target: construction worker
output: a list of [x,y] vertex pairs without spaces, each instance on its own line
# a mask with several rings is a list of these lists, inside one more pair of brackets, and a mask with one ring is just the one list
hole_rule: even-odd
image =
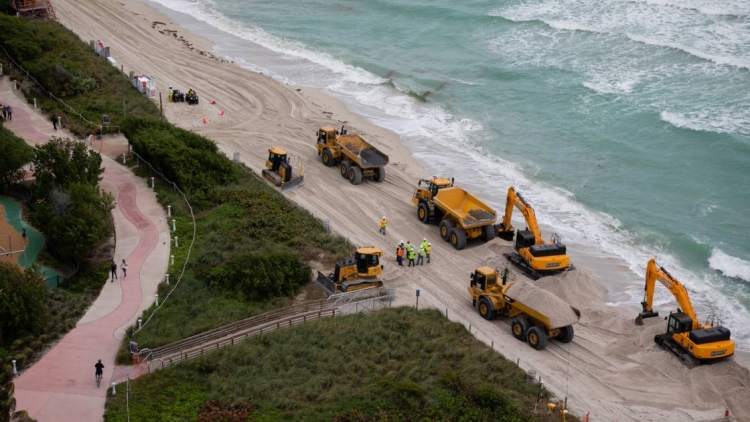
[[405,248],[405,251],[407,254],[413,250],[413,246],[411,245],[410,240],[407,240]]
[[424,265],[424,258],[426,253],[424,248],[420,247],[418,251],[418,256],[416,265]]
[[397,261],[399,266],[403,266],[402,262],[403,262],[404,249],[403,248],[403,243],[402,243],[397,246],[397,253],[396,251],[397,257]]
[[426,247],[428,244],[427,240],[425,239],[427,238],[423,238],[423,240],[420,245],[420,247],[426,249]]
[[168,91],[168,101],[171,102],[173,101],[173,91],[172,86],[169,86]]
[[415,252],[413,248],[412,248],[408,250],[408,256],[409,262],[408,266],[411,267],[411,266],[415,266],[415,260],[414,262],[415,256]]
[[431,243],[427,243],[427,245],[424,249],[426,254],[426,258],[428,265],[431,261],[430,262],[431,250]]
[[385,216],[384,215],[380,221],[380,230],[379,230],[384,236],[386,233],[386,231],[387,221]]

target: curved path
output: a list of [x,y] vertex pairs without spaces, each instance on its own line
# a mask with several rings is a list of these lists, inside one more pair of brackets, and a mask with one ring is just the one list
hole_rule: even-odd
[[[98,421],[103,419],[106,389],[114,375],[114,360],[126,327],[134,322],[143,310],[151,304],[159,282],[163,280],[167,268],[170,249],[169,229],[164,212],[145,182],[107,157],[103,157],[104,170],[102,186],[115,197],[117,207],[113,211],[117,236],[115,259],[119,264],[124,257],[128,264],[128,278],[124,281],[120,270],[118,280],[107,281],[100,295],[76,327],[71,331],[40,360],[15,380],[15,394],[18,410],[23,409],[40,422],[57,421]],[[11,104],[14,110],[13,121],[7,122],[6,127],[25,139],[31,145],[46,142],[51,135],[71,136],[60,131],[55,132],[49,122],[14,94],[6,78],[0,81],[0,104]],[[94,365],[99,358],[105,365],[104,378],[101,387],[97,388],[94,379]]]

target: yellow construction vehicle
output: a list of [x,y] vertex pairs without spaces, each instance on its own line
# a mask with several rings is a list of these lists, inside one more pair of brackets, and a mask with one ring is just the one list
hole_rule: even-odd
[[657,280],[673,294],[679,305],[677,312],[670,312],[667,325],[667,333],[656,335],[654,339],[659,346],[677,355],[684,364],[689,367],[694,367],[702,363],[724,359],[734,354],[734,343],[730,338],[730,329],[720,326],[713,326],[715,318],[709,317],[703,326],[698,321],[687,291],[683,285],[662,267],[657,266],[655,260],[651,259],[648,263],[646,272],[645,295],[642,304],[643,310],[637,317],[635,321],[637,325],[643,325],[643,319],[660,315],[652,308],[655,285]]
[[284,149],[280,147],[272,147],[268,149],[269,155],[265,163],[266,169],[262,170],[262,175],[276,186],[281,188],[282,191],[300,186],[304,183],[304,169],[302,169],[298,175],[293,176],[292,171],[291,160]]
[[346,259],[336,264],[333,274],[325,275],[319,271],[317,281],[331,294],[354,291],[374,287],[380,287],[384,284],[379,277],[382,273],[383,267],[380,263],[379,258],[383,256],[383,252],[379,248],[370,246],[371,247],[362,247],[357,250],[353,259]]
[[430,180],[424,179],[420,180],[412,198],[412,202],[417,208],[417,216],[422,223],[439,225],[440,233],[442,239],[449,242],[458,250],[465,248],[468,239],[480,238],[486,242],[495,238],[495,231],[496,211],[479,199],[459,187],[454,186],[454,180],[440,177],[433,176]]
[[468,290],[472,298],[472,304],[477,307],[479,314],[487,320],[492,320],[499,316],[511,317],[511,331],[513,336],[522,341],[527,341],[530,346],[538,350],[545,349],[547,340],[553,338],[563,343],[567,343],[573,340],[574,334],[573,324],[579,321],[580,312],[553,294],[530,283],[508,281],[508,269],[504,270],[501,283],[497,271],[489,267],[479,267],[472,273]]
[[[566,252],[566,246],[560,242],[558,235],[553,235],[549,243],[545,243],[541,235],[533,209],[520,194],[511,185],[507,194],[505,215],[502,222],[496,226],[498,237],[511,242],[516,234],[515,250],[519,253],[504,254],[508,259],[522,271],[532,279],[537,279],[543,275],[557,272],[567,269],[571,262]],[[519,209],[524,216],[527,226],[526,230],[520,230],[516,232],[511,223],[511,219],[514,207]]]
[[341,132],[333,127],[324,126],[318,129],[316,147],[324,165],[329,167],[339,165],[341,175],[355,185],[360,184],[363,178],[371,178],[377,182],[383,182],[385,178],[385,168],[389,160],[388,156],[356,134],[348,134],[342,125]]

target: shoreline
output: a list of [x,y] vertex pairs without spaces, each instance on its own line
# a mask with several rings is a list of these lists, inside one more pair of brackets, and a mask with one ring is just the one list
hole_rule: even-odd
[[[676,411],[691,420],[701,420],[723,408],[723,400],[730,402],[734,414],[743,413],[750,418],[750,409],[740,401],[750,396],[750,376],[731,362],[706,368],[723,368],[742,385],[740,393],[724,391],[719,384],[709,392],[701,392],[699,382],[684,386],[658,400],[659,386],[642,386],[652,380],[662,384],[676,378],[692,377],[673,358],[654,346],[652,331],[662,329],[661,324],[648,324],[647,329],[638,330],[630,326],[637,309],[612,308],[605,305],[602,282],[591,276],[582,263],[567,285],[550,287],[568,289],[586,316],[567,357],[553,349],[546,353],[530,354],[527,346],[512,339],[504,323],[485,323],[467,303],[464,282],[470,269],[484,262],[490,262],[512,247],[496,240],[489,245],[473,244],[459,254],[440,241],[434,226],[424,226],[415,220],[410,198],[416,179],[429,175],[396,133],[372,124],[349,110],[343,102],[325,95],[320,89],[285,85],[266,75],[255,73],[225,61],[200,56],[178,37],[188,40],[188,44],[206,46],[209,41],[167,20],[162,13],[145,3],[115,3],[107,10],[101,10],[93,0],[76,1],[62,0],[57,3],[61,22],[84,39],[101,39],[113,48],[112,54],[126,69],[156,75],[160,92],[170,85],[180,88],[184,85],[193,85],[201,96],[200,106],[165,103],[165,116],[173,123],[212,138],[229,157],[237,151],[250,168],[257,171],[263,167],[267,147],[281,144],[306,167],[306,186],[286,195],[317,217],[331,221],[333,231],[346,237],[355,244],[375,244],[386,251],[400,239],[419,240],[423,235],[434,244],[436,262],[432,267],[408,270],[386,266],[386,281],[399,288],[399,296],[412,296],[414,287],[424,289],[424,300],[439,308],[451,309],[451,317],[480,328],[485,342],[492,341],[506,357],[522,356],[527,369],[534,368],[544,376],[546,385],[556,392],[569,391],[571,409],[583,416],[589,409],[600,418],[638,420],[646,415],[652,420],[668,420]],[[315,153],[313,132],[318,125],[344,123],[355,132],[362,132],[392,158],[385,183],[353,186],[342,180],[335,170],[321,166]],[[377,236],[376,222],[381,214],[389,217],[389,237]],[[159,34],[152,22],[166,22],[171,35]],[[701,402],[683,401],[684,395],[704,397]],[[567,381],[570,364],[577,372]],[[120,6],[136,18],[118,10]],[[710,373],[697,371],[707,378]]]

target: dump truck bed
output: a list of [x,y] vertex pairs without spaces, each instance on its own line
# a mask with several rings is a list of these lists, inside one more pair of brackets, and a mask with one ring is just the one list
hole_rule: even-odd
[[389,159],[387,155],[383,153],[358,135],[350,134],[339,135],[338,140],[342,153],[355,162],[362,168],[375,168],[382,167],[388,164]]
[[560,328],[577,323],[580,317],[580,311],[570,305],[552,293],[527,282],[517,281],[507,288],[505,296],[510,299],[510,306],[515,308],[538,320],[551,329]]
[[482,201],[461,188],[453,186],[440,189],[434,200],[443,210],[451,214],[460,223],[463,228],[471,228],[495,223],[497,218],[495,210]]

